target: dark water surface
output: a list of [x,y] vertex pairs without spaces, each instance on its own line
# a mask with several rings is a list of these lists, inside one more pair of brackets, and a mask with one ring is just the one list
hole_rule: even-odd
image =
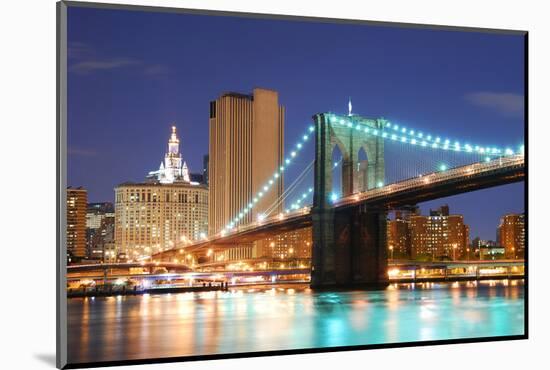
[[268,286],[257,288],[239,288],[224,292],[212,292],[68,299],[68,317],[69,363],[139,359],[195,355],[387,343],[524,334],[524,281],[503,281],[404,284],[392,285],[383,290],[367,291],[363,290],[322,292],[313,291],[303,285]]

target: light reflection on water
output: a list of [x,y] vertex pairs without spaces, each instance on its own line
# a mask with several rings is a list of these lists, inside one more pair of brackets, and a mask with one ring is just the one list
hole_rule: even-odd
[[524,292],[523,281],[504,281],[488,282],[392,284],[384,290],[366,291],[362,290],[322,292],[313,291],[306,286],[292,285],[284,286],[234,289],[227,292],[207,292],[98,298],[69,299],[68,308],[69,342],[69,363],[152,358],[225,353],[404,342],[524,334]]

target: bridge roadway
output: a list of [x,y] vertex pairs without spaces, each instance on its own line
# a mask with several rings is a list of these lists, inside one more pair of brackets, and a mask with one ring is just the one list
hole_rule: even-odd
[[121,273],[104,275],[102,274],[84,274],[74,271],[67,276],[67,281],[76,281],[84,279],[91,280],[116,279],[124,278],[141,279],[163,279],[170,278],[219,279],[230,279],[234,277],[280,276],[293,275],[310,275],[310,268],[288,268],[290,269],[272,270],[238,271],[219,270],[203,272],[199,271],[173,272],[153,274],[142,274]]
[[[78,265],[69,266],[67,280],[70,281],[77,281],[83,279],[101,280],[106,278],[111,279],[125,278],[148,279],[160,279],[170,277],[186,277],[211,279],[216,277],[227,279],[234,277],[279,276],[289,275],[310,274],[310,267],[295,267],[283,269],[274,269],[247,271],[223,270],[201,271],[193,270],[189,267],[183,264],[169,263],[163,262],[154,264],[126,263],[100,264]],[[424,269],[444,269],[465,268],[472,267],[476,268],[507,267],[524,267],[524,260],[480,260],[460,261],[426,262],[406,260],[390,261],[387,269],[397,268],[402,271],[408,271]],[[143,274],[145,273],[113,273],[105,276],[104,272],[111,269],[115,271],[131,267],[145,267],[143,266],[168,267],[171,271],[167,273]],[[87,272],[96,272],[100,274],[81,274]],[[199,269],[205,266],[198,266]],[[223,266],[220,262],[219,267]],[[207,267],[216,267],[212,265]]]
[[[336,210],[362,205],[392,209],[453,195],[521,181],[524,179],[524,155],[514,155],[505,157],[500,157],[487,162],[481,162],[423,175],[392,184],[343,197],[333,202]],[[266,238],[273,235],[312,226],[311,207],[305,207],[286,214],[276,215],[266,219],[238,227],[224,234],[218,234],[203,241],[154,254],[153,259],[173,258],[174,253],[183,248],[187,253],[215,246],[223,246],[228,247]]]
[[79,264],[71,265],[67,266],[67,274],[79,272],[112,270],[116,269],[145,268],[152,269],[160,267],[166,267],[167,269],[171,269],[178,270],[183,272],[192,271],[191,268],[184,264],[173,262],[162,262],[162,264],[158,262],[120,262],[116,263],[87,264]]

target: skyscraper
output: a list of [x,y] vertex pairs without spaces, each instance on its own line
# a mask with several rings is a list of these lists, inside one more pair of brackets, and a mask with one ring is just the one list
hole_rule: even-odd
[[[208,172],[209,192],[209,235],[221,232],[245,207],[252,203],[254,196],[283,163],[284,141],[284,107],[279,104],[277,91],[256,88],[251,95],[232,93],[226,93],[210,103],[209,136],[209,168]],[[283,180],[282,175],[278,183],[257,202],[251,211],[241,215],[239,223],[246,224],[254,220],[273,205],[282,194]],[[271,208],[272,214],[278,213],[282,210],[281,204]]]
[[505,215],[501,218],[497,233],[498,239],[498,244],[504,247],[506,258],[523,258],[525,250],[525,218],[523,213],[521,214],[509,214]]
[[131,260],[143,258],[157,252],[178,247],[206,236],[208,221],[208,190],[207,186],[190,181],[188,169],[179,152],[179,139],[176,132],[176,128],[172,126],[172,131],[168,144],[168,151],[158,171],[150,172],[147,181],[143,183],[124,183],[115,188],[115,241],[117,254],[124,254]]
[[71,260],[77,261],[86,257],[86,222],[87,200],[87,191],[81,187],[76,188],[68,187],[67,190],[67,252],[72,256]]

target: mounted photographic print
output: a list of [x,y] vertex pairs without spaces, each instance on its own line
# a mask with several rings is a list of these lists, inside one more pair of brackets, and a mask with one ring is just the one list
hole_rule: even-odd
[[182,9],[58,2],[58,367],[62,368],[320,352],[527,338],[527,197],[526,32]]

